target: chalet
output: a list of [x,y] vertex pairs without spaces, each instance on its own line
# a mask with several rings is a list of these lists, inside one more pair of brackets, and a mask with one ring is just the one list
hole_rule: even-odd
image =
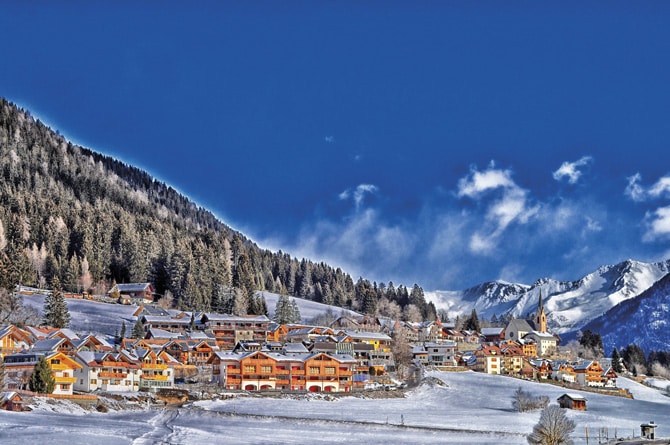
[[18,393],[11,391],[6,392],[0,392],[0,409],[10,411],[23,411],[23,399]]
[[351,356],[335,354],[313,353],[298,355],[286,355],[278,353],[256,351],[240,354],[229,352],[217,352],[211,357],[210,362],[213,366],[213,381],[229,389],[255,390],[275,390],[279,389],[318,392],[350,392],[353,385],[352,377],[355,360]]
[[107,293],[108,296],[118,296],[119,302],[121,302],[122,297],[128,297],[133,303],[152,303],[154,300],[155,292],[153,286],[149,283],[126,283],[124,284],[115,284]]
[[443,333],[442,337],[448,340],[450,340],[458,342],[464,342],[465,338],[464,334],[460,331],[455,329],[456,328],[443,328]]
[[149,389],[170,388],[174,386],[174,376],[173,367],[180,364],[166,352],[143,349],[136,349],[133,351],[128,351],[133,354],[129,356],[139,361],[141,370],[140,381],[140,389],[145,388]]
[[36,352],[12,354],[5,357],[5,368],[7,388],[11,390],[25,390],[30,388],[28,383],[36,365],[41,357],[45,357],[47,363],[51,370],[55,380],[54,394],[60,394],[71,395],[73,390],[73,384],[76,380],[73,376],[75,370],[82,368],[79,364],[71,358],[61,352],[52,352]]
[[[388,335],[378,332],[363,332],[343,331],[338,333],[344,335],[344,341],[349,342],[366,344],[372,346],[372,350],[368,350],[368,364],[369,368],[374,368],[376,374],[382,374],[387,371],[395,371],[395,363],[391,349],[392,339]],[[362,350],[361,345],[354,345],[354,349],[355,353]]]
[[586,411],[587,399],[580,395],[567,393],[560,396],[557,400],[560,407],[563,408],[575,410]]
[[501,327],[491,327],[487,328],[481,328],[481,334],[485,342],[497,343],[505,340],[505,328]]
[[88,392],[99,390],[105,391],[126,392],[138,391],[140,383],[140,365],[138,361],[129,359],[129,357],[122,354],[116,354],[109,352],[81,351],[73,357],[82,367],[74,372],[76,380],[74,384],[74,389],[79,391]]
[[603,371],[602,378],[603,386],[607,388],[616,388],[616,380],[618,376],[612,367],[608,367]]
[[267,316],[262,315],[237,316],[225,314],[206,313],[201,317],[201,322],[207,329],[211,330],[216,340],[217,345],[223,350],[229,350],[241,340],[250,340],[262,342],[267,341],[267,333],[269,328],[270,320]]
[[502,373],[512,375],[520,375],[522,370],[524,354],[521,348],[515,344],[506,344],[501,346],[502,362]]
[[569,362],[565,360],[560,361],[555,361],[553,365],[552,378],[558,381],[570,383],[576,383],[576,374],[573,365]]
[[80,339],[73,341],[74,353],[84,351],[113,351],[113,347],[110,343],[103,339],[91,334],[90,334]]
[[33,342],[29,333],[18,328],[12,325],[0,327],[0,357],[4,357],[6,355],[20,352],[20,351],[29,349]]
[[576,380],[578,384],[582,386],[603,387],[604,385],[602,376],[604,371],[597,361],[584,361],[574,366],[574,370],[576,375]]
[[489,374],[500,374],[502,366],[502,354],[500,348],[494,345],[483,345],[481,348],[475,351],[476,362],[475,367],[477,371]]
[[144,314],[140,316],[139,320],[141,321],[144,326],[145,331],[149,331],[151,329],[159,329],[172,332],[178,332],[190,329],[191,321],[190,317],[183,317],[161,316]]

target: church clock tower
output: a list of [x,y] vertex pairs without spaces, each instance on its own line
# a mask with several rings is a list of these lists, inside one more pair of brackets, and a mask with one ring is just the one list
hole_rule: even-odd
[[542,294],[542,290],[540,290],[540,293],[538,307],[534,322],[535,322],[535,329],[542,333],[546,333],[547,331],[546,315],[545,310],[543,305]]

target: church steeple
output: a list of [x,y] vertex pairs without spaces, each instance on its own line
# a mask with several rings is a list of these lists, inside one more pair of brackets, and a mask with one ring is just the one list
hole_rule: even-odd
[[535,320],[535,329],[542,333],[547,333],[546,319],[546,315],[543,303],[542,294],[542,290],[540,289],[539,301],[536,315]]

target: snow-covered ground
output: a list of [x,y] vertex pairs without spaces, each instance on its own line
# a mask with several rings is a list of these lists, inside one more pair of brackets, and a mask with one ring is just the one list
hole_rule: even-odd
[[[125,321],[127,330],[130,331],[135,321],[133,314],[138,308],[134,305],[111,304],[88,300],[66,299],[71,318],[71,328],[79,334],[98,333],[111,336],[121,329],[121,324]],[[324,314],[329,308],[336,318],[342,314],[357,314],[352,311],[307,300],[294,298],[300,310],[303,322],[310,320],[317,316]],[[26,305],[35,308],[41,316],[44,304],[44,296],[38,294],[30,296],[24,296],[23,300]],[[273,316],[279,295],[267,292],[262,292],[268,308],[270,317]]]
[[[109,444],[154,443],[186,444],[198,442],[264,444],[276,443],[299,444],[312,442],[323,443],[350,443],[389,444],[403,443],[498,444],[521,444],[538,419],[540,412],[518,413],[511,408],[512,395],[518,386],[535,395],[547,395],[553,402],[566,391],[555,386],[472,372],[454,373],[432,372],[428,374],[444,381],[446,386],[424,385],[408,393],[405,398],[371,398],[314,396],[302,398],[266,398],[242,396],[226,400],[197,402],[190,406],[174,409],[82,414],[81,410],[64,408],[65,413],[56,413],[41,409],[28,413],[0,412],[0,443],[35,443],[39,441],[72,445],[83,443]],[[610,438],[639,435],[640,424],[653,420],[658,425],[657,436],[670,437],[670,399],[659,391],[623,378],[618,382],[633,393],[634,400],[581,392],[588,400],[588,412],[565,411],[578,425],[573,437],[578,444],[585,444],[585,432],[588,427],[592,444],[599,428],[607,428]]]

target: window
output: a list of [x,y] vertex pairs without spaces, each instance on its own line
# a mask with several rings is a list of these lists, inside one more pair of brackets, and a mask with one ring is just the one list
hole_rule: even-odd
[[309,367],[309,374],[312,375],[318,375],[320,372],[320,368],[318,367]]
[[129,380],[125,380],[125,385],[128,386],[130,385],[130,381]]
[[96,385],[97,383],[97,379],[91,379],[90,382],[91,385]]
[[326,367],[325,370],[325,374],[328,375],[334,375],[335,373],[335,368],[333,367]]
[[255,373],[256,367],[252,365],[245,365],[244,368],[244,372],[247,373]]
[[272,372],[272,368],[273,367],[264,365],[265,366],[261,366],[261,373],[268,374],[270,374]]
[[51,362],[51,364],[57,365],[60,364],[60,360],[58,359],[52,359]]

